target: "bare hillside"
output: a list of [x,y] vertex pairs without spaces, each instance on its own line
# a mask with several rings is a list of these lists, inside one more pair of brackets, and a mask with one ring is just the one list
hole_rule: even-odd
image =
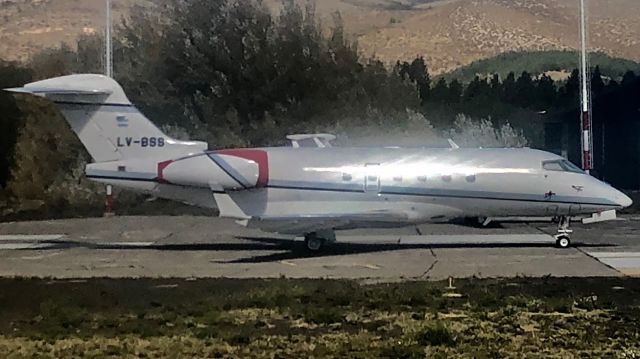
[[[398,23],[364,32],[359,38],[361,49],[368,54],[375,54],[386,61],[393,61],[398,58],[406,58],[420,54],[426,57],[431,67],[438,72],[449,70],[482,58],[490,57],[507,51],[530,50],[573,49],[578,47],[578,9],[576,0],[455,0],[416,6],[413,10],[397,12],[404,17]],[[640,24],[636,19],[640,18],[640,3],[636,0],[609,0],[605,1],[591,1],[590,17],[592,50],[601,51],[612,56],[640,60]]]
[[[422,55],[426,57],[433,71],[439,73],[508,51],[528,50],[575,49],[578,43],[578,0],[331,0],[315,0],[317,10],[328,27],[334,12],[339,11],[349,32],[357,39],[363,54],[376,56],[389,63]],[[0,0],[0,58],[23,60],[36,51],[63,42],[72,43],[79,34],[103,30],[104,0]],[[591,0],[590,16],[592,48],[616,57],[640,60],[640,5],[637,0]],[[150,4],[150,1],[114,0],[116,16],[125,15],[132,4]],[[280,0],[264,0],[271,7],[277,10]]]

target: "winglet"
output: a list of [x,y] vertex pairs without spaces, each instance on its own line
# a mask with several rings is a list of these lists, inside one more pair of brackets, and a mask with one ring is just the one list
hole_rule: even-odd
[[452,149],[457,149],[461,148],[451,139],[448,139],[449,145],[450,145]]

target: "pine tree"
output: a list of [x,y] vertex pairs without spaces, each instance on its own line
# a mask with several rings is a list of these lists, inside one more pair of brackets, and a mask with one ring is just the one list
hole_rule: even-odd
[[535,100],[535,89],[533,81],[531,75],[527,71],[523,71],[521,75],[516,82],[515,87],[515,103],[525,108],[531,108]]
[[605,84],[602,78],[601,71],[599,66],[596,66],[592,74],[591,83],[591,87],[594,98],[600,96],[598,95],[602,94],[605,88]]
[[508,104],[514,104],[516,92],[515,75],[512,71],[507,76],[502,83],[500,94],[502,102]]
[[441,77],[431,91],[431,100],[441,103],[446,103],[448,99],[449,92],[449,88],[447,83],[445,79]]
[[502,83],[501,85],[500,79],[498,74],[494,74],[491,79],[490,83],[491,91],[490,97],[493,102],[496,102],[500,100],[500,94]]
[[554,80],[544,73],[536,82],[536,102],[541,108],[539,109],[547,109],[553,105],[557,96],[557,91]]
[[570,107],[579,106],[580,74],[579,69],[574,69],[564,85],[558,92],[558,101],[561,106]]
[[454,79],[450,82],[449,87],[449,94],[446,103],[450,103],[455,104],[460,103],[463,93],[463,87],[461,83],[456,79]]
[[405,62],[402,64],[400,73],[402,78],[406,78],[415,83],[418,90],[421,101],[424,103],[429,99],[431,85],[431,81],[425,61],[423,57],[418,57],[409,64]]
[[626,86],[632,83],[636,80],[636,75],[632,70],[628,71],[623,75],[623,78],[621,84],[622,86]]

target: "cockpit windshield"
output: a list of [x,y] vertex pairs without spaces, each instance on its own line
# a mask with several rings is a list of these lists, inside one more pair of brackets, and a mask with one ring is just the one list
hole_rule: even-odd
[[553,171],[570,172],[583,174],[584,171],[569,161],[564,159],[562,160],[545,161],[542,165],[544,170]]

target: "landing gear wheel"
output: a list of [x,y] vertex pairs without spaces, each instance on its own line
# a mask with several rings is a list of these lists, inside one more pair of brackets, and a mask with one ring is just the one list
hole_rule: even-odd
[[556,241],[556,246],[559,248],[566,248],[570,247],[571,243],[570,236],[573,231],[569,229],[570,225],[570,217],[566,216],[562,216],[557,219],[559,220],[558,227],[558,233],[555,237]]
[[559,235],[557,236],[556,237],[556,246],[559,248],[566,248],[570,247],[571,243],[570,238],[568,235]]
[[312,252],[318,252],[322,249],[325,244],[325,239],[317,237],[318,236],[314,233],[305,236],[305,243],[308,250]]

